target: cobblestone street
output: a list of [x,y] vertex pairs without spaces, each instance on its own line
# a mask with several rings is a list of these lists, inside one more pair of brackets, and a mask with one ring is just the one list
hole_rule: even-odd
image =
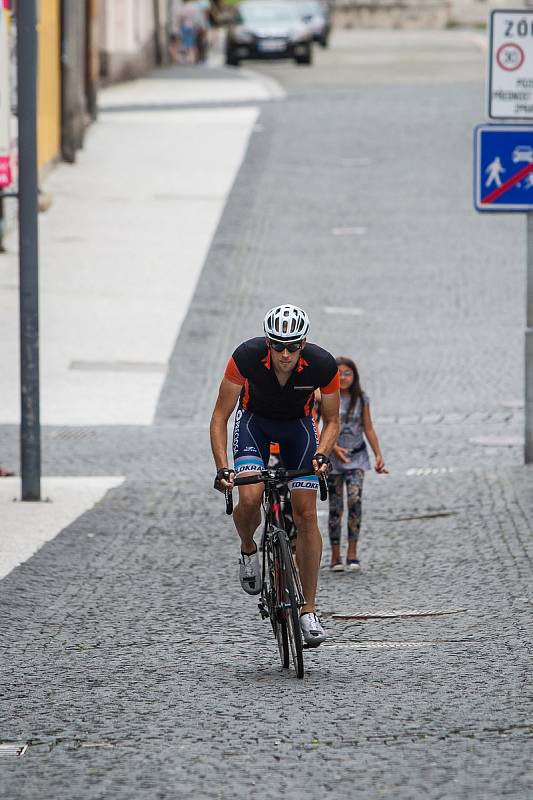
[[[123,475],[127,479],[1,581],[1,741],[31,744],[23,758],[0,758],[0,794],[7,800],[135,800],[142,798],[390,798],[396,800],[528,800],[533,794],[533,700],[531,690],[531,633],[533,545],[533,468],[523,466],[523,334],[525,311],[525,225],[521,215],[476,216],[471,203],[472,126],[483,119],[483,57],[468,38],[451,32],[422,53],[428,78],[415,80],[416,58],[404,68],[387,35],[380,46],[392,48],[375,81],[341,59],[347,32],[318,60],[314,85],[306,69],[275,65],[259,69],[284,84],[288,96],[262,103],[244,160],[228,198],[170,360],[153,425],[46,425],[42,433],[45,475]],[[259,334],[265,309],[286,299],[305,307],[311,319],[310,340],[358,362],[390,476],[367,475],[359,574],[329,572],[326,503],[318,508],[325,545],[318,604],[329,636],[322,648],[305,651],[306,675],[302,682],[280,668],[274,638],[237,582],[237,540],[214,482],[207,427],[226,359],[240,341]],[[0,426],[1,463],[17,463],[18,429],[14,424]],[[454,59],[438,57],[440,41],[453,50]],[[404,55],[418,52],[416,39],[406,38]]]

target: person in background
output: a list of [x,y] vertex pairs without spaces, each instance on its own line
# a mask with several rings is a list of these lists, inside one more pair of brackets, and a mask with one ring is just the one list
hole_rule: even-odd
[[372,449],[375,457],[375,471],[381,474],[387,473],[381,452],[378,438],[372,423],[368,398],[361,388],[358,370],[353,360],[346,357],[338,357],[336,361],[339,368],[340,386],[340,433],[331,455],[332,470],[327,478],[329,494],[329,520],[328,525],[331,548],[331,558],[330,569],[334,571],[343,571],[345,567],[340,554],[341,528],[344,509],[344,485],[346,485],[348,513],[347,525],[348,541],[346,560],[346,570],[355,571],[361,569],[357,551],[362,515],[362,494],[365,471],[371,468],[365,437]]
[[219,37],[218,33],[220,28],[223,24],[224,18],[221,8],[220,0],[210,0],[208,15],[209,20],[208,39],[208,43],[209,47],[216,46]]
[[178,17],[178,11],[182,4],[181,0],[168,0],[168,51],[171,64],[180,64],[182,60],[181,53],[181,46],[180,23]]
[[179,26],[179,32],[185,63],[190,64],[196,63],[198,56],[197,44],[198,42],[198,30],[201,19],[201,13],[195,0],[185,0],[177,12],[177,22]]
[[209,14],[210,4],[209,0],[197,0],[197,4],[199,12],[199,19],[197,33],[197,57],[199,63],[205,63],[207,60],[209,44],[209,37],[210,19]]

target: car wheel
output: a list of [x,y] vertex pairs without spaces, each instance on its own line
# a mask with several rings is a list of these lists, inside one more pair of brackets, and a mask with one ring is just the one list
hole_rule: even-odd
[[228,49],[226,52],[226,57],[225,62],[227,66],[232,66],[239,67],[240,61],[233,51]]
[[310,65],[312,62],[312,50],[310,46],[307,49],[306,53],[295,57],[296,64],[301,65]]
[[329,36],[325,35],[324,36],[320,38],[319,43],[320,44],[322,48],[327,48],[329,43],[328,41],[328,37]]

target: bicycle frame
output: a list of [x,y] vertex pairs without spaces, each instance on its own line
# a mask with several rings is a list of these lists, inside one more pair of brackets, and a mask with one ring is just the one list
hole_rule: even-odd
[[[279,488],[266,484],[262,503],[265,515],[263,530],[260,547],[262,552],[262,574],[261,599],[258,605],[262,618],[270,616],[268,610],[268,599],[266,595],[266,578],[267,572],[266,565],[267,549],[272,550],[275,538],[281,535],[288,537],[284,527]],[[291,558],[291,568],[298,597],[298,608],[302,607],[305,601],[298,572]],[[278,591],[277,599],[279,608],[286,608],[290,606]],[[281,582],[279,576],[275,576],[276,587],[278,590]]]

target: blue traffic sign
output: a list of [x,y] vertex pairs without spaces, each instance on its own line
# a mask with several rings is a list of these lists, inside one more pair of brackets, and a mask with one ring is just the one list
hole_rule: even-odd
[[475,169],[474,190],[474,204],[477,211],[533,211],[533,127],[514,125],[499,126],[491,125],[477,125],[474,131]]

